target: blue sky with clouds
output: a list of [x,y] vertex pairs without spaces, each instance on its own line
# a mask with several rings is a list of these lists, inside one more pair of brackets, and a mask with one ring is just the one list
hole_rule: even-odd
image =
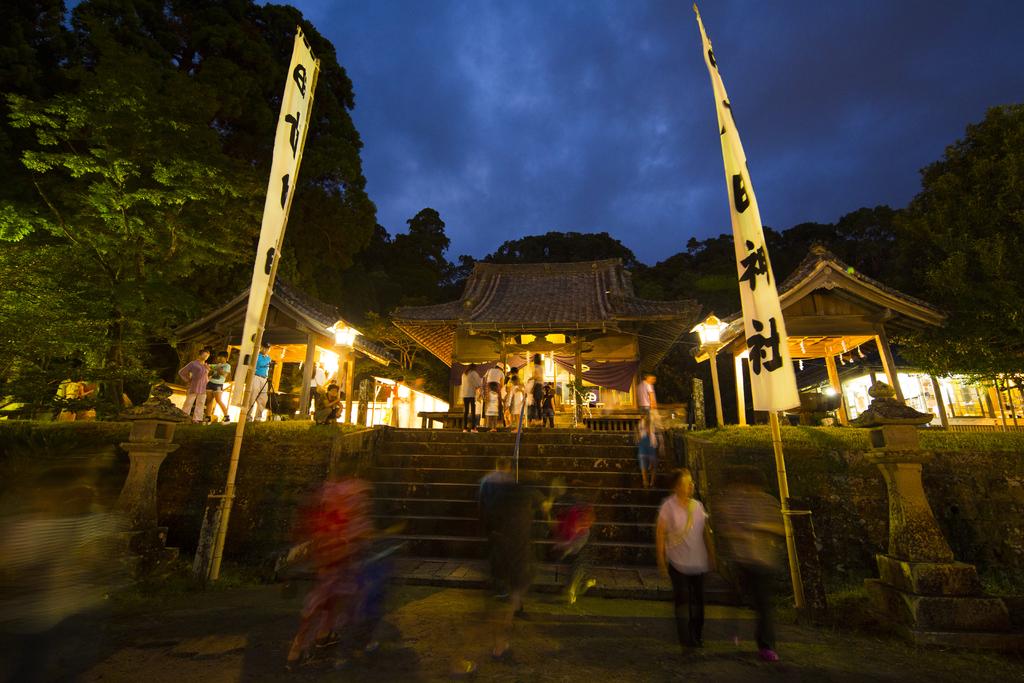
[[[608,231],[650,264],[682,250],[690,236],[701,238],[729,231],[728,205],[712,93],[689,1],[452,0],[292,0],[334,45],[356,89],[354,118],[364,142],[363,167],[381,224],[393,233],[405,230],[405,221],[426,206],[439,210],[453,243],[449,255],[485,256],[505,240],[552,230]],[[702,3],[701,10],[732,103],[765,224],[782,229],[803,221],[830,222],[861,206],[904,206],[919,188],[919,169],[933,161],[991,106],[1024,101],[1024,2],[889,0],[721,1]]]

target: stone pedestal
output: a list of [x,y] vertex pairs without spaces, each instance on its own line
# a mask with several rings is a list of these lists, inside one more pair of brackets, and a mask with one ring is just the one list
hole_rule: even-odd
[[170,390],[164,384],[154,389],[152,397],[144,403],[126,412],[123,417],[133,422],[128,441],[120,444],[128,453],[130,464],[129,472],[118,499],[117,507],[125,519],[128,531],[124,534],[127,550],[137,558],[135,565],[137,573],[152,571],[157,565],[177,558],[177,549],[166,549],[167,528],[158,526],[157,505],[157,486],[159,469],[167,455],[177,449],[179,445],[171,443],[176,424],[189,420],[187,416],[169,401]]
[[931,453],[920,450],[917,426],[931,419],[930,415],[920,414],[892,397],[891,389],[879,382],[871,388],[872,406],[853,423],[858,426],[875,427],[870,434],[873,449],[866,458],[878,466],[886,483],[889,508],[889,552],[875,556],[880,578],[867,580],[865,587],[874,604],[894,625],[903,636],[915,643],[978,648],[1019,649],[1024,645],[1024,634],[1012,633],[1008,609],[1002,600],[984,595],[974,566],[956,561],[938,525],[923,488],[921,466],[932,459]]

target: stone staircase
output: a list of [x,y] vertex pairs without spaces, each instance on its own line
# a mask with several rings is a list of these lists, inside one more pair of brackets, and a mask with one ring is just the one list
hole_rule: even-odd
[[[515,435],[507,432],[464,433],[454,430],[388,429],[381,437],[369,476],[375,482],[375,517],[378,528],[405,525],[395,539],[403,542],[406,565],[416,571],[416,560],[422,560],[419,574],[437,579],[437,571],[426,572],[423,568],[445,569],[453,579],[466,579],[466,565],[479,575],[486,552],[486,542],[481,533],[477,499],[479,480],[494,467],[496,457],[513,455]],[[594,505],[596,517],[590,540],[596,566],[618,577],[616,589],[627,588],[625,576],[636,576],[636,591],[621,590],[608,592],[646,597],[666,597],[668,583],[655,575],[654,529],[658,508],[668,492],[667,463],[660,463],[659,489],[643,490],[636,458],[635,440],[632,434],[561,429],[524,432],[520,446],[520,478],[546,484],[559,477],[565,482],[570,496],[582,498]],[[539,560],[551,557],[550,523],[537,519],[534,532]],[[716,602],[732,603],[727,586],[716,576],[709,582],[709,599]],[[564,575],[564,570],[550,564],[542,567],[541,575]]]

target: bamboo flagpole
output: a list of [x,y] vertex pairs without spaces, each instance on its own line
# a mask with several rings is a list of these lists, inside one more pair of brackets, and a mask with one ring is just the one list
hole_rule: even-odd
[[757,202],[749,175],[747,162],[732,113],[732,108],[719,71],[717,61],[695,3],[694,8],[701,36],[705,60],[713,88],[728,192],[736,262],[744,322],[745,338],[749,353],[751,388],[754,409],[769,412],[787,550],[796,606],[803,609],[804,599],[788,504],[788,486],[778,412],[799,405],[799,396],[784,322]]
[[[210,580],[218,580],[229,519],[235,495],[235,485],[245,427],[253,401],[253,384],[257,354],[261,344],[278,267],[281,250],[309,126],[310,114],[320,67],[301,28],[297,27],[277,128],[270,175],[241,344],[240,360],[237,368],[231,402],[242,407],[236,425],[225,489],[221,499],[219,522],[208,576]],[[259,392],[270,389],[265,386],[261,386]]]

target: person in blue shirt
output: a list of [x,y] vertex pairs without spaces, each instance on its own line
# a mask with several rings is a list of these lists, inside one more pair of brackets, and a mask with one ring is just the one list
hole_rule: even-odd
[[270,346],[269,342],[262,342],[255,364],[253,390],[256,409],[255,414],[250,414],[249,421],[262,421],[264,412],[269,398],[270,384],[269,374],[272,360],[269,355]]

